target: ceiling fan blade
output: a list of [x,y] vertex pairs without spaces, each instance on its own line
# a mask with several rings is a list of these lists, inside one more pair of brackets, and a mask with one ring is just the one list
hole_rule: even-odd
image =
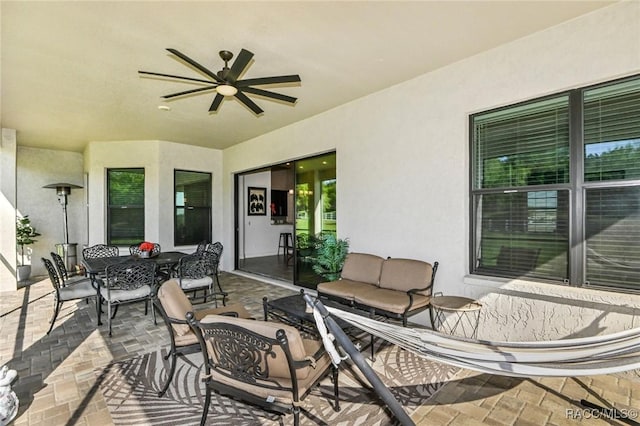
[[196,79],[194,78],[180,76],[160,73],[144,71],[138,71],[139,74],[155,76],[170,78],[191,81],[211,84],[212,82],[209,80]]
[[245,92],[267,97],[294,104],[297,100],[297,98],[269,91],[264,90],[257,88],[250,87],[246,87],[241,89]]
[[216,74],[192,59],[175,49],[167,48],[167,50],[180,58],[197,69],[214,79],[217,82],[223,82]]
[[264,112],[261,108],[245,95],[240,91],[238,91],[234,96],[241,102],[251,109],[254,113],[258,115]]
[[209,86],[207,87],[203,87],[189,90],[172,94],[163,96],[161,98],[168,99],[185,95],[204,91],[211,90],[215,89],[216,86]]
[[235,83],[238,77],[244,70],[254,55],[253,53],[247,50],[242,49],[231,67],[226,77],[227,81],[230,83]]
[[217,112],[218,109],[221,103],[224,98],[224,96],[218,93],[217,93],[209,109],[209,112]]
[[285,83],[292,83],[301,81],[299,75],[288,75],[284,76],[280,76],[248,79],[245,79],[237,81],[236,86],[239,87],[246,87],[256,85],[263,85]]

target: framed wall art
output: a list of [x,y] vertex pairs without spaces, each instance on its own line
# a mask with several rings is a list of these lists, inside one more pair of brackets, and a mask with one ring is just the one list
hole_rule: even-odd
[[260,187],[248,187],[248,208],[247,215],[252,216],[266,215],[266,188]]

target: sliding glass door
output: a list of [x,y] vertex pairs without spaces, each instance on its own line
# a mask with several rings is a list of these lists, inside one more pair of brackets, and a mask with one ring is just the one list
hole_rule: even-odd
[[316,243],[323,234],[336,233],[337,224],[336,220],[337,204],[336,154],[332,153],[294,162],[295,164],[296,177],[295,184],[295,230],[296,248],[295,252],[296,266],[294,271],[295,277],[295,284],[309,288],[314,288],[323,279],[313,271],[313,261]]
[[[323,279],[313,272],[313,260],[316,242],[321,235],[336,232],[336,216],[337,206],[336,153],[332,153],[257,169],[236,176],[236,269],[273,278],[313,289]],[[251,195],[264,194],[264,206],[257,210],[252,210]]]

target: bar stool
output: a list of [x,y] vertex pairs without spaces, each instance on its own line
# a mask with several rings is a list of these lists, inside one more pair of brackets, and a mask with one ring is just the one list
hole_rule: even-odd
[[285,232],[281,233],[280,232],[277,254],[278,257],[280,254],[280,249],[283,248],[283,256],[287,257],[293,248],[293,240],[292,233]]

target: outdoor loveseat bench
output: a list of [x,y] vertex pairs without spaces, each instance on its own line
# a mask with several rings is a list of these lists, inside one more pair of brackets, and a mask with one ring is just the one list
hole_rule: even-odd
[[320,283],[317,287],[319,297],[336,301],[369,312],[371,316],[381,315],[402,321],[403,326],[407,326],[407,317],[429,308],[435,276],[439,262],[430,263],[412,259],[390,258],[385,259],[376,255],[361,253],[349,253],[345,261],[340,280]]

